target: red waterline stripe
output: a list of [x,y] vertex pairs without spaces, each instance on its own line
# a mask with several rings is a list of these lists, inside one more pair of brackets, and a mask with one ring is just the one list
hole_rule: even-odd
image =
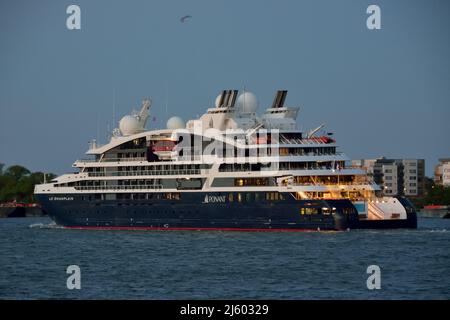
[[144,230],[167,231],[228,231],[251,232],[307,232],[328,231],[332,232],[337,230],[327,230],[307,229],[273,228],[269,229],[259,228],[204,228],[182,227],[167,227],[169,228],[161,227],[133,227],[101,226],[68,226],[64,227],[69,229],[92,230]]

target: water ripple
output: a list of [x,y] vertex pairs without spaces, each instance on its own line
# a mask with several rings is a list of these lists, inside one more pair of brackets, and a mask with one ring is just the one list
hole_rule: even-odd
[[[83,299],[299,299],[450,299],[450,277],[447,269],[450,264],[450,221],[438,219],[420,219],[418,230],[353,230],[349,232],[273,233],[205,232],[168,231],[160,232],[67,230],[44,218],[0,219],[0,263],[2,270],[0,281],[0,299],[31,299],[54,298]],[[66,286],[66,267],[73,264],[79,265],[82,273],[82,290],[68,290]],[[366,288],[367,267],[373,264],[379,265],[382,272],[382,289],[371,291]]]

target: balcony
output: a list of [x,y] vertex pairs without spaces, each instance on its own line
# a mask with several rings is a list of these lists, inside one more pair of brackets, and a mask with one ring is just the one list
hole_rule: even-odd
[[87,190],[102,191],[113,190],[111,191],[130,190],[150,190],[161,189],[164,187],[161,185],[115,185],[111,186],[75,186],[74,188],[77,190],[83,191]]
[[131,162],[135,161],[138,162],[147,161],[146,157],[134,157],[130,158],[103,158],[99,160],[91,159],[80,159],[75,161],[75,163],[92,163],[99,162],[97,163],[108,162]]
[[157,176],[164,175],[193,175],[201,173],[200,169],[182,169],[180,170],[162,170],[140,171],[123,171],[101,172],[90,172],[87,174],[91,177],[99,177],[120,176],[154,176],[159,175]]
[[320,137],[304,138],[291,138],[285,137],[282,133],[279,137],[279,142],[282,144],[298,144],[303,145],[332,144],[336,142],[335,140],[329,137],[324,136]]

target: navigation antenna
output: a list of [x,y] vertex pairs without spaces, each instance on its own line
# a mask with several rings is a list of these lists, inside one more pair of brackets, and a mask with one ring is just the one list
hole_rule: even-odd
[[96,140],[99,141],[99,112],[97,108],[97,112],[96,119],[97,117],[96,121],[97,119],[96,124],[97,127],[96,130],[97,128],[96,132],[97,130],[96,135]]
[[166,85],[166,89],[165,110],[166,118],[168,115],[168,111],[169,95],[169,81],[167,78]]
[[113,88],[113,104],[112,108],[113,106],[112,115],[112,120],[113,128],[116,124],[115,119],[115,88]]
[[243,100],[243,104],[240,106],[243,108],[240,110],[242,113],[242,109],[246,108],[245,107],[246,103],[245,104],[246,97],[245,92],[246,94],[246,87],[244,84],[243,89],[243,98],[244,96]]

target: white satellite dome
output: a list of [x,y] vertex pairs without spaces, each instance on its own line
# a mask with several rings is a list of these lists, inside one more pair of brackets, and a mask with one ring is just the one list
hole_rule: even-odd
[[219,106],[220,101],[222,94],[220,94],[216,97],[215,102],[214,104],[217,109]]
[[120,120],[119,124],[119,128],[123,136],[131,135],[137,133],[142,130],[141,125],[138,119],[135,117],[131,115],[126,115]]
[[185,128],[185,123],[180,117],[176,116],[172,117],[167,121],[167,128],[173,130],[177,129],[181,129]]
[[259,104],[257,99],[255,95],[249,91],[245,91],[238,97],[237,101],[237,105],[241,112],[244,113],[255,113],[257,109]]

